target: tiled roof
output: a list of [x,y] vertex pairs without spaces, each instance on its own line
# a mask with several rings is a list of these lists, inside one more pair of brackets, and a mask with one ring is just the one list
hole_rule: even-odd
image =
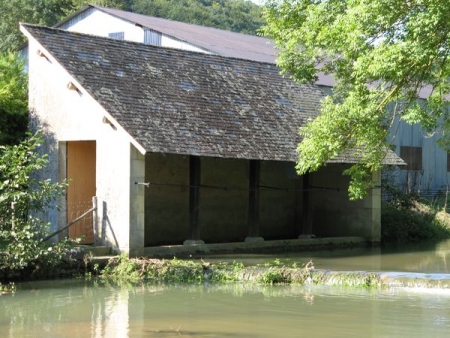
[[[148,16],[144,15],[96,5],[87,5],[57,24],[55,28],[62,27],[72,19],[93,8],[118,18],[149,29],[159,32],[163,34],[216,54],[231,57],[240,58],[257,61],[275,63],[278,53],[274,43],[271,39],[204,26],[175,21],[167,19]],[[326,74],[319,72],[317,78],[316,84],[326,86],[334,86],[334,81],[332,75]]]
[[[279,75],[279,69],[272,64],[158,47],[149,45],[98,37],[31,25],[22,26],[76,79],[146,151],[152,152],[217,157],[268,160],[297,161],[296,145],[299,141],[298,128],[306,123],[307,119],[318,114],[320,101],[324,94],[316,85],[298,85]],[[335,161],[351,163],[355,161],[351,156],[343,156]],[[400,159],[391,153],[389,163],[396,164]]]

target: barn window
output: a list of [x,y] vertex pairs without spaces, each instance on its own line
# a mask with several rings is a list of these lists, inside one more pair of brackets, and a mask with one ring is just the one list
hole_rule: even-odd
[[152,30],[146,29],[144,32],[144,43],[153,45],[157,46],[161,46],[161,42],[162,34],[158,32]]
[[114,33],[110,33],[107,35],[111,38],[112,38],[120,40],[124,40],[124,32],[112,32]]
[[408,165],[402,167],[402,169],[407,170],[422,171],[422,148],[420,147],[402,146],[400,149],[400,156],[407,164]]

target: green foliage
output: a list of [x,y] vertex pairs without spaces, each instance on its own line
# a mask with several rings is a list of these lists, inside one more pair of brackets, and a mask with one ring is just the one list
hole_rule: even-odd
[[289,284],[291,280],[290,279],[290,274],[288,273],[283,269],[281,269],[277,267],[271,267],[264,271],[264,272],[258,279],[259,282],[265,284]]
[[104,7],[114,8],[119,9],[128,9],[129,4],[127,4],[131,1],[123,0],[72,0],[71,3],[70,9],[68,14],[69,14],[75,10],[77,10],[87,5],[98,5]]
[[102,276],[106,279],[122,282],[133,283],[144,281],[151,283],[184,283],[195,284],[207,282],[226,282],[237,281],[239,273],[244,269],[242,263],[219,263],[214,265],[214,268],[210,268],[209,263],[180,260],[176,258],[171,260],[141,259],[131,259],[123,255],[118,258],[111,260],[102,272]]
[[251,281],[264,284],[303,284],[312,282],[312,272],[314,268],[312,261],[300,268],[294,267],[288,267],[277,260],[273,263],[265,264],[264,267],[252,266],[246,267],[240,262],[235,262],[229,263],[221,262],[212,264],[204,262],[180,260],[175,258],[171,260],[143,259],[130,259],[125,256],[121,256],[117,258],[110,260],[108,264],[102,271],[102,276],[106,282],[111,280],[117,283],[139,283],[143,282],[152,283],[173,283],[180,284],[221,283]]
[[72,7],[72,0],[10,0],[6,1],[0,1],[0,37],[0,51],[17,50],[25,42],[25,38],[21,33],[19,29],[19,22],[22,22],[52,26],[66,16],[66,14]]
[[83,6],[89,4],[97,4],[103,6],[117,8],[124,8],[124,4],[127,0],[94,0],[90,1],[82,0],[10,0],[6,1],[0,1],[0,36],[3,36],[0,40],[0,51],[17,50],[26,42],[25,37],[19,30],[19,22],[23,22],[48,26],[52,26],[65,18],[65,17],[79,9]]
[[[370,174],[380,169],[389,145],[387,138],[389,128],[398,120],[408,123],[420,123],[425,131],[443,131],[441,145],[449,144],[450,117],[446,99],[450,91],[450,62],[447,56],[450,51],[450,7],[446,0],[407,0],[342,1],[338,0],[321,1],[305,0],[270,0],[263,14],[268,23],[262,29],[263,34],[274,39],[281,52],[277,62],[283,72],[300,82],[313,82],[319,72],[333,74],[335,85],[332,95],[323,100],[320,116],[300,130],[303,140],[298,147],[299,157],[297,168],[299,174],[316,170],[329,160],[348,151],[355,151],[360,161],[344,173],[351,176],[349,191],[351,200],[365,197],[368,188],[372,185]],[[424,87],[432,88],[431,96],[418,105],[419,91]]]
[[383,286],[383,282],[380,278],[379,274],[367,272],[332,271],[326,270],[320,270],[322,271],[317,271],[312,274],[312,280],[314,284],[331,286],[348,287],[361,287],[366,288],[379,287]]
[[440,206],[432,201],[420,200],[416,194],[402,194],[398,192],[392,195],[388,202],[384,203],[382,207],[381,218],[382,225],[381,232],[381,240],[383,244],[394,243],[401,243],[414,242],[428,240],[440,240],[450,238],[450,217]]
[[271,263],[260,266],[245,266],[239,262],[210,264],[204,262],[179,260],[175,258],[171,260],[143,259],[130,259],[123,255],[115,259],[111,259],[102,272],[103,282],[107,284],[111,283],[131,285],[144,282],[148,283],[183,284],[246,282],[273,285],[277,284],[316,285],[362,287],[380,287],[383,283],[378,274],[363,272],[340,272],[325,270],[315,270],[312,260],[300,268],[289,267],[276,260],[275,265]]
[[167,283],[193,283],[195,284],[204,282],[206,279],[204,275],[204,270],[201,263],[196,262],[192,261],[184,261],[174,258],[170,263],[165,266],[161,268],[156,265],[151,265],[151,268],[147,270],[146,279],[156,282],[157,280]]
[[313,283],[312,275],[313,277],[312,271],[313,273],[314,267],[313,262],[311,261],[299,268],[297,263],[292,264],[292,267],[287,267],[280,259],[276,259],[272,262],[264,263],[265,268],[256,278],[257,282],[264,284],[297,284],[301,285]]
[[225,29],[244,33],[255,34],[262,24],[262,8],[249,1],[239,0],[38,0],[6,0],[0,2],[0,37],[0,51],[17,50],[25,43],[25,38],[19,30],[19,22],[23,22],[48,26],[52,26],[86,5],[92,4],[131,11],[142,14],[166,18],[174,20]]
[[209,271],[208,277],[211,282],[222,282],[220,283],[229,282],[235,282],[240,281],[240,277],[243,273],[244,269],[244,264],[241,262],[237,262],[235,261],[231,263],[219,263],[215,265],[213,271],[211,268]]
[[15,144],[24,138],[27,130],[28,116],[28,101],[27,78],[23,71],[23,64],[18,55],[10,52],[4,53],[0,53],[0,145],[11,144]]
[[16,289],[16,287],[14,283],[4,284],[0,283],[0,296],[3,296],[1,295],[6,294],[15,293]]
[[262,24],[262,12],[261,7],[256,5],[249,1],[239,0],[133,0],[131,6],[132,10],[137,13],[170,19],[178,21],[196,24],[250,34],[255,34]]
[[111,260],[102,272],[104,278],[112,279],[123,282],[130,282],[135,283],[144,280],[151,282],[165,282],[174,283],[195,282],[199,282],[203,279],[201,274],[202,270],[201,264],[196,263],[189,261],[184,262],[176,259],[172,261],[149,260],[149,261],[144,260],[130,259],[124,255],[122,255],[116,260]]
[[64,193],[65,184],[54,183],[49,180],[39,181],[33,177],[33,173],[44,168],[48,162],[46,156],[38,154],[37,149],[41,140],[38,136],[34,136],[17,145],[11,146],[0,146],[0,269],[20,269],[34,264],[41,261],[48,265],[57,265],[65,254],[66,245],[64,241],[54,245],[45,243],[41,240],[48,234],[49,225],[38,218],[36,214],[49,208],[54,207],[55,199]]

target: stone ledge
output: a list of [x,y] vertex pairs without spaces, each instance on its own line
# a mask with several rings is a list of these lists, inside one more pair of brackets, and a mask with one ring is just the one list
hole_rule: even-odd
[[202,256],[210,254],[215,254],[268,253],[316,250],[328,248],[363,247],[371,244],[362,237],[330,237],[328,238],[308,238],[284,240],[237,242],[231,243],[198,244],[194,245],[175,245],[148,247],[144,248],[144,256],[155,258],[172,258],[176,257],[183,258],[189,258]]

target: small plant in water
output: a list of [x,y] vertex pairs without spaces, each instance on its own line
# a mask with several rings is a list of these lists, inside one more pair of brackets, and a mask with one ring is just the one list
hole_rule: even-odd
[[0,284],[0,296],[7,294],[15,293],[16,289],[16,287],[14,283],[10,283],[6,285],[1,283]]
[[286,284],[290,282],[288,275],[283,273],[285,272],[281,269],[271,267],[261,275],[261,277],[257,280],[265,284]]

